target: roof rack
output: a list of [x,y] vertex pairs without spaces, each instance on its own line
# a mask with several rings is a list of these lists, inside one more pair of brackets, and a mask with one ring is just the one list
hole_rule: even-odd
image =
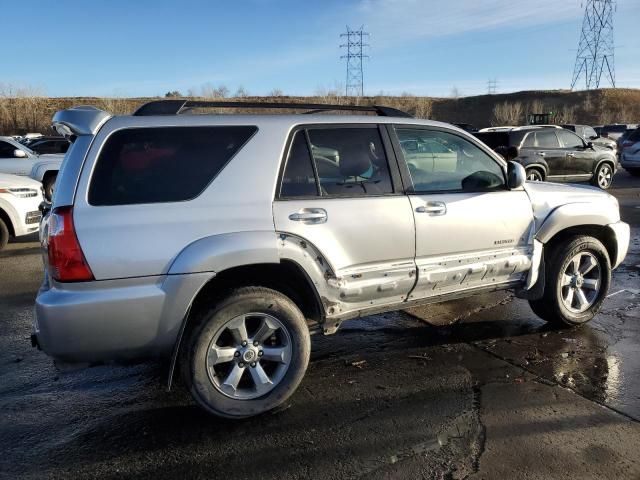
[[243,108],[276,109],[303,109],[308,111],[303,113],[311,114],[328,111],[346,111],[371,112],[381,116],[411,118],[411,115],[403,111],[391,107],[379,106],[375,105],[371,106],[338,105],[324,104],[290,103],[258,102],[238,102],[186,100],[157,100],[145,104],[140,107],[134,112],[133,116],[176,115],[182,113],[194,108]]

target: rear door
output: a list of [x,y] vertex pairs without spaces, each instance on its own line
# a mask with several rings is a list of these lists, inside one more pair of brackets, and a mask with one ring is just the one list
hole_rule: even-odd
[[[472,288],[496,285],[520,280],[530,266],[530,248],[529,241],[533,226],[533,214],[529,198],[524,189],[507,190],[503,165],[479,145],[455,131],[434,127],[397,125],[391,134],[400,155],[399,164],[407,188],[416,225],[416,262],[418,269],[418,282],[410,298],[419,299]],[[436,158],[431,168],[427,162],[413,165],[412,154],[403,147],[411,142],[421,144],[435,142],[445,147],[442,159]],[[456,160],[452,165],[448,152],[455,152]]]
[[554,177],[567,175],[568,171],[566,163],[566,150],[562,147],[556,134],[557,129],[548,128],[535,131],[535,142],[534,147],[535,151],[535,155],[544,160],[548,167],[548,177]]
[[374,125],[312,125],[300,127],[293,132],[288,144],[286,161],[273,209],[276,230],[296,237],[313,245],[329,263],[336,277],[340,299],[355,309],[376,304],[397,302],[405,299],[415,282],[415,228],[410,202],[402,190],[397,166],[385,131]]

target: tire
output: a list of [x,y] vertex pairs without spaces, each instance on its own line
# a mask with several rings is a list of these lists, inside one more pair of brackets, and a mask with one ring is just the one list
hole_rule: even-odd
[[544,181],[544,176],[542,172],[537,168],[530,168],[526,169],[526,180],[529,181]]
[[[257,415],[278,407],[294,393],[304,376],[310,357],[310,340],[309,331],[303,314],[289,298],[274,290],[258,287],[245,287],[233,291],[200,317],[197,325],[189,336],[182,364],[183,379],[195,401],[207,411],[218,416],[238,419]],[[262,336],[257,344],[251,341]],[[239,325],[245,325],[244,333]],[[245,346],[240,339],[248,341]],[[264,375],[272,382],[266,382]]]
[[[528,302],[535,314],[547,322],[556,326],[574,326],[583,324],[591,320],[599,311],[610,287],[611,279],[611,265],[608,253],[602,243],[594,237],[586,236],[574,236],[555,246],[548,259],[545,266],[545,290],[542,298]],[[575,258],[578,258],[578,271],[581,275],[575,275]]]
[[607,190],[611,185],[613,181],[614,172],[613,168],[611,164],[607,162],[602,162],[597,168],[593,176],[591,181],[592,185],[596,186],[603,190]]
[[4,249],[6,246],[8,242],[10,234],[9,231],[8,227],[5,222],[1,217],[0,219],[0,251]]
[[627,172],[633,176],[640,176],[640,169],[630,168],[626,168]]
[[51,201],[53,196],[55,184],[57,178],[57,174],[56,174],[48,176],[43,183],[44,193],[46,200]]

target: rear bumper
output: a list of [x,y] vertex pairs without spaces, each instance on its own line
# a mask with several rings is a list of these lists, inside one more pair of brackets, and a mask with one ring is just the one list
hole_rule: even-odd
[[129,360],[170,355],[183,320],[194,297],[200,289],[214,274],[210,273],[98,281],[72,284],[44,283],[36,299],[32,342],[55,359],[70,363],[78,363]]
[[617,268],[622,262],[626,256],[628,251],[630,239],[630,228],[628,224],[620,221],[616,223],[607,225],[614,233],[616,241],[616,258],[611,258],[612,268]]

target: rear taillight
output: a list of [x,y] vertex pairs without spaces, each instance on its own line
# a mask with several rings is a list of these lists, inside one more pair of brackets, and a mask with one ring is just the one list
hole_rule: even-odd
[[51,213],[48,222],[48,250],[49,266],[52,277],[56,280],[62,282],[72,282],[89,281],[94,279],[92,272],[84,257],[75,232],[73,221],[73,212],[72,207],[57,207]]

